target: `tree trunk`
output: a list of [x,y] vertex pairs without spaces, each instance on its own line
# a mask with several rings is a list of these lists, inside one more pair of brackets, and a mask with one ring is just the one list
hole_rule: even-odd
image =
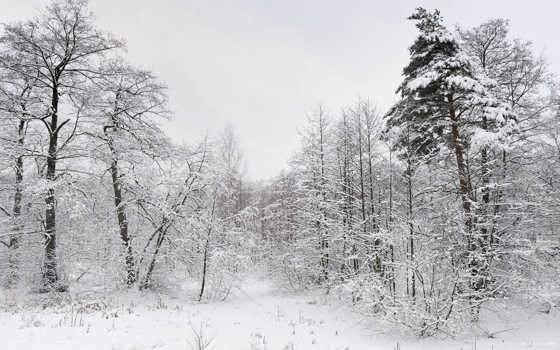
[[[22,186],[23,178],[23,156],[19,155],[16,159],[15,164],[15,185],[14,204],[12,214],[12,218],[14,223],[13,234],[10,238],[8,258],[9,269],[7,287],[10,288],[16,285],[19,279],[18,268],[19,270],[19,251],[20,243],[18,234],[21,227],[19,220],[21,215],[23,192]],[[18,146],[23,148],[26,123],[24,120],[20,120],[18,128]]]
[[410,262],[411,277],[410,294],[414,300],[416,296],[416,270],[414,265],[415,253],[414,227],[413,218],[413,198],[412,177],[413,175],[412,164],[409,156],[406,173],[407,185],[408,216],[409,232],[409,264]]
[[[206,279],[208,266],[208,259],[212,229],[212,224],[210,223],[207,233],[206,241],[205,241],[203,253],[203,267],[202,276],[201,287],[198,300],[200,302],[204,293],[206,283]],[[214,216],[216,205],[216,189],[214,192],[214,200],[212,205],[211,218],[215,217]]]
[[[368,251],[370,250],[369,243],[366,238],[367,236],[367,221],[365,185],[364,167],[363,150],[363,140],[361,124],[362,124],[360,115],[358,114],[357,126],[358,130],[358,141],[359,163],[360,187],[360,200],[362,215],[362,229],[364,237]],[[359,272],[359,260],[355,258],[355,266],[354,266],[356,274],[360,273]],[[358,252],[354,244],[354,250],[353,254],[357,255]]]
[[[450,105],[450,116],[452,123],[452,140],[456,156],[458,169],[461,195],[463,211],[466,216],[467,264],[470,276],[469,284],[471,289],[476,292],[483,291],[487,285],[487,264],[482,255],[484,254],[475,237],[472,226],[473,222],[471,212],[471,204],[469,194],[466,168],[461,141],[458,129],[458,122],[453,105],[453,96],[448,94],[447,98]],[[472,299],[478,299],[480,295],[474,295]]]
[[158,236],[154,252],[144,280],[141,284],[140,288],[141,290],[149,288],[151,283],[151,276],[152,276],[157,258],[157,256],[165,238],[167,231],[171,224],[167,219],[164,219],[162,224],[158,230]]
[[459,181],[462,205],[463,211],[467,217],[466,220],[467,228],[469,232],[472,225],[470,216],[471,210],[471,205],[469,195],[467,178],[467,174],[462,145],[458,127],[458,120],[453,103],[454,103],[452,94],[446,96],[450,106],[449,109],[449,113],[452,124],[451,128],[452,130],[452,141],[458,169]]
[[137,282],[137,275],[134,256],[132,251],[131,238],[128,232],[128,223],[124,205],[122,202],[122,194],[118,172],[118,160],[114,157],[110,167],[110,169],[114,194],[114,198],[120,234],[125,251],[126,281],[127,286],[131,286]]
[[[48,290],[57,285],[59,281],[57,269],[56,236],[56,201],[54,185],[53,183],[56,175],[56,169],[58,145],[58,107],[59,99],[58,90],[55,83],[52,92],[52,110],[51,119],[49,125],[49,145],[47,157],[47,167],[46,178],[48,182],[48,187],[46,192],[45,201],[46,206],[45,215],[45,260],[43,270],[43,287]],[[57,289],[65,289],[57,286]]]
[[[371,137],[373,132],[371,124],[371,119],[372,116],[366,117],[370,118],[366,120],[367,124],[367,147],[368,157],[369,183],[370,207],[372,234],[375,235],[379,234],[379,229],[377,221],[374,200],[374,194],[375,176],[374,176],[372,160],[373,159],[372,152],[372,141]],[[375,237],[373,241],[374,241],[374,255],[375,253],[373,264],[371,268],[374,272],[381,273],[382,271],[381,248],[381,240],[379,237]]]
[[[329,246],[326,223],[327,217],[326,208],[320,209],[323,223],[319,222],[319,227],[321,238],[321,248],[322,250],[321,263],[323,270],[323,277],[326,283],[329,279],[329,258],[330,260],[328,249],[329,251]],[[323,119],[321,119],[320,132],[320,174],[321,178],[319,183],[321,187],[321,201],[324,203],[326,200],[326,194],[325,171],[324,148],[324,134]]]
[[130,287],[136,283],[138,279],[138,274],[136,270],[135,259],[133,253],[131,241],[132,241],[131,237],[128,232],[128,223],[124,205],[122,201],[123,200],[119,174],[118,169],[118,154],[112,143],[112,139],[107,132],[107,128],[104,129],[105,133],[108,138],[108,144],[111,152],[112,158],[110,170],[114,195],[114,199],[121,240],[122,240],[125,252],[126,280],[127,287]]
[[211,225],[208,230],[206,241],[204,246],[203,255],[203,267],[202,274],[201,289],[200,289],[198,301],[200,302],[204,293],[206,282],[206,278],[208,266],[208,254],[210,241],[210,237],[212,229]]

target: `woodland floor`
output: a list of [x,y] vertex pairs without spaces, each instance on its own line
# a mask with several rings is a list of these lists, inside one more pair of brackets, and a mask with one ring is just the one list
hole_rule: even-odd
[[[524,324],[517,330],[499,333],[492,339],[483,339],[476,342],[464,343],[451,340],[436,340],[432,339],[414,340],[369,334],[357,318],[343,308],[330,305],[320,298],[309,296],[284,296],[275,294],[268,285],[261,282],[251,282],[223,301],[198,304],[178,295],[171,297],[150,293],[130,292],[96,300],[91,298],[75,301],[64,306],[20,308],[16,306],[4,307],[4,312],[0,313],[0,349],[42,350],[93,349],[181,349],[190,350],[197,335],[205,339],[213,339],[206,349],[265,350],[330,350],[341,349],[356,350],[395,349],[398,341],[401,350],[454,350],[464,349],[513,350],[531,347],[544,350],[560,349],[560,313],[554,310],[547,314],[524,311],[515,313]],[[15,298],[4,292],[2,301],[5,305]]]

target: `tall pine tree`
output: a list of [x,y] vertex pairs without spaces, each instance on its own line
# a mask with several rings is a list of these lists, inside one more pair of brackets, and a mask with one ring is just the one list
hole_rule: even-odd
[[[468,270],[468,290],[464,291],[471,299],[480,300],[490,291],[492,279],[488,272],[491,238],[487,231],[477,229],[476,203],[471,184],[468,163],[468,155],[483,147],[507,147],[509,137],[516,129],[515,118],[508,105],[493,97],[489,90],[495,83],[481,72],[463,51],[458,41],[442,24],[442,18],[439,11],[429,12],[419,7],[409,19],[416,21],[420,34],[409,49],[411,58],[409,64],[403,69],[404,80],[397,90],[401,95],[401,99],[392,107],[387,116],[387,127],[399,130],[413,130],[413,134],[405,133],[408,140],[416,145],[413,148],[424,155],[435,154],[446,149],[454,155],[456,166],[456,179],[464,222],[463,231],[464,242],[456,242],[467,247],[459,263]],[[397,148],[401,142],[397,141]]]

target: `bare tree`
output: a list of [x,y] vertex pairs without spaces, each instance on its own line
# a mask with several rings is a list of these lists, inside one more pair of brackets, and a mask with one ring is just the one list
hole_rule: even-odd
[[59,282],[59,276],[57,270],[57,255],[56,196],[57,164],[63,157],[62,152],[75,138],[81,115],[81,107],[76,108],[78,95],[86,93],[86,86],[94,76],[99,75],[98,59],[108,52],[124,47],[124,42],[115,39],[110,35],[95,29],[93,25],[94,17],[87,9],[87,0],[59,0],[51,4],[37,17],[28,21],[5,25],[5,31],[0,39],[0,43],[7,52],[7,58],[11,61],[10,69],[21,74],[30,74],[37,79],[37,89],[41,89],[41,99],[44,106],[44,115],[34,118],[34,122],[42,123],[47,136],[46,167],[44,175],[47,182],[45,193],[45,225],[44,229],[45,243],[45,260],[43,274],[43,283],[46,290],[55,287],[60,290],[66,289]]
[[[168,118],[171,114],[167,106],[166,87],[158,82],[152,72],[134,68],[126,64],[120,59],[106,61],[102,68],[103,75],[96,83],[98,94],[98,100],[92,108],[91,114],[92,131],[86,132],[103,143],[106,149],[99,152],[99,156],[108,164],[113,192],[116,215],[120,235],[124,248],[126,272],[126,285],[131,286],[137,282],[138,277],[132,243],[134,233],[130,231],[127,216],[126,179],[126,171],[133,172],[136,165],[141,163],[143,158],[158,159],[168,158],[169,146],[169,141],[157,124],[156,117],[163,118]],[[95,148],[100,149],[99,145]]]
[[11,212],[5,208],[0,208],[4,215],[9,216],[11,223],[9,230],[9,244],[5,243],[9,250],[9,273],[7,285],[12,287],[18,280],[17,270],[19,265],[18,250],[20,243],[20,234],[24,224],[21,219],[23,200],[24,158],[32,153],[25,148],[25,144],[29,120],[34,116],[40,115],[41,110],[33,93],[36,82],[36,71],[21,73],[11,69],[9,59],[4,55],[0,60],[0,105],[1,127],[0,142],[5,152],[3,156],[7,157],[12,164],[14,174],[13,195],[13,206]]
[[236,214],[245,208],[248,204],[248,183],[246,173],[246,163],[239,139],[235,132],[233,124],[229,121],[219,132],[215,141],[215,154],[214,159],[217,169],[223,174],[226,184],[230,191],[221,195],[219,206],[217,212],[221,212],[222,219]]

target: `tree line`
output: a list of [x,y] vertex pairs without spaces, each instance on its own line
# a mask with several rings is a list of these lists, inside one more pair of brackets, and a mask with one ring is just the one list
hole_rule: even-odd
[[457,28],[452,32],[443,26],[441,13],[418,8],[409,19],[415,21],[419,34],[409,49],[410,61],[403,71],[403,81],[398,88],[400,99],[384,114],[370,100],[362,98],[333,116],[321,103],[308,117],[307,125],[300,130],[301,145],[292,158],[289,170],[280,175],[264,190],[262,228],[269,250],[269,264],[280,285],[298,290],[318,286],[347,300],[378,332],[397,331],[405,335],[428,336],[444,334],[454,336],[482,334],[478,325],[481,310],[490,310],[499,316],[514,303],[537,302],[545,312],[560,305],[558,280],[560,240],[557,228],[559,152],[558,144],[559,108],[556,83],[544,55],[535,53],[531,42],[509,36],[509,21],[501,19],[491,20],[471,29]]
[[510,37],[508,20],[494,19],[471,29],[445,29],[440,13],[418,8],[411,17],[420,33],[409,49],[410,60],[397,91],[401,98],[383,114],[370,99],[358,98],[354,104],[333,115],[324,104],[317,105],[300,131],[301,144],[290,159],[288,169],[269,181],[251,182],[246,177],[243,155],[232,125],[191,144],[176,144],[164,134],[160,124],[173,117],[165,87],[151,71],[132,66],[121,56],[126,42],[96,28],[86,0],[57,0],[29,21],[6,24],[0,38],[0,242],[4,251],[0,269],[1,281],[6,288],[26,288],[41,292],[62,292],[79,286],[154,289],[190,287],[197,300],[225,298],[244,272],[256,269],[267,272],[278,288],[293,290],[318,289],[351,305],[380,332],[395,331],[422,336],[476,332],[481,310],[492,310],[498,315],[513,302],[536,302],[547,311],[560,305],[558,281],[560,245],[558,230],[560,148],[557,87],[545,56],[535,53],[532,42]]
[[226,265],[238,258],[226,248],[231,244],[241,244],[235,232],[247,215],[242,212],[237,194],[243,175],[243,159],[232,126],[225,127],[216,137],[206,137],[189,145],[174,144],[161,129],[161,123],[172,117],[165,85],[150,71],[132,66],[120,55],[126,47],[124,41],[95,28],[93,14],[88,11],[86,0],[56,0],[31,20],[6,24],[0,39],[0,122],[2,203],[1,207],[1,237],[4,248],[2,269],[3,285],[16,288],[18,284],[30,285],[40,292],[65,291],[71,282],[95,283],[110,280],[124,286],[153,287],[161,271],[183,266],[204,276],[199,288],[200,299],[205,294],[210,260],[220,259]]

